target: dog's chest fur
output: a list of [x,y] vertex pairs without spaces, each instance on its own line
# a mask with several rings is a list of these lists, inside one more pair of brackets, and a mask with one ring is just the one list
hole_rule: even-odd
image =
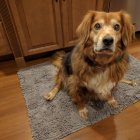
[[109,92],[113,89],[112,88],[117,84],[113,82],[109,79],[108,72],[107,70],[103,72],[95,75],[89,79],[90,80],[86,83],[88,84],[86,85],[89,90],[93,90],[97,93],[106,94],[111,93]]

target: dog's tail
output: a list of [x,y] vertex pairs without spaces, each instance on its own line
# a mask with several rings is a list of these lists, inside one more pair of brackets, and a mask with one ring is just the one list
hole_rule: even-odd
[[51,59],[51,63],[58,68],[60,68],[62,64],[63,57],[65,56],[65,52],[63,51],[59,51],[57,52],[53,55],[52,55]]

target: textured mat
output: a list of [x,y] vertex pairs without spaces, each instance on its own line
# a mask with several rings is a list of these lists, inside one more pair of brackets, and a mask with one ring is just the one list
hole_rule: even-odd
[[132,57],[130,59],[130,67],[128,73],[124,76],[128,79],[135,79],[138,83],[137,87],[132,87],[132,86],[120,83],[116,88],[116,89],[113,93],[119,104],[118,108],[114,109],[110,107],[106,104],[97,104],[93,101],[89,103],[88,107],[89,111],[89,119],[85,121],[80,118],[75,106],[71,101],[68,95],[64,91],[60,91],[57,95],[53,101],[49,102],[44,99],[42,95],[44,90],[50,91],[53,86],[53,78],[57,69],[49,63],[45,63],[33,66],[19,71],[18,74],[20,80],[20,84],[23,91],[23,95],[24,95],[29,116],[31,125],[33,138],[36,140],[54,140],[62,138],[67,135],[89,125],[93,124],[103,119],[108,117],[113,114],[119,113],[129,105],[134,103],[140,99],[140,88],[139,84],[140,76],[140,61]]

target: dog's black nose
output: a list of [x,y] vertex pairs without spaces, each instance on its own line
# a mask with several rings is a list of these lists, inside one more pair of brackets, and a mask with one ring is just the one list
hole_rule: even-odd
[[113,44],[114,41],[112,37],[110,36],[105,36],[103,39],[103,43],[105,46],[109,46]]

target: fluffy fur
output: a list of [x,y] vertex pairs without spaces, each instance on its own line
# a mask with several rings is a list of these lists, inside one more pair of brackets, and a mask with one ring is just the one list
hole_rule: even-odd
[[128,59],[127,47],[131,42],[134,37],[134,28],[131,22],[130,16],[126,13],[121,11],[119,12],[114,12],[108,13],[91,11],[86,14],[81,23],[77,28],[78,42],[77,46],[69,53],[65,55],[64,54],[60,55],[58,53],[56,58],[55,56],[54,63],[58,68],[58,72],[56,78],[56,82],[55,86],[49,94],[45,93],[44,96],[47,100],[53,99],[58,91],[63,87],[65,88],[78,108],[79,113],[82,118],[87,118],[88,114],[88,111],[86,107],[87,98],[93,98],[99,100],[107,101],[108,104],[114,107],[117,107],[117,102],[114,98],[111,93],[113,89],[121,79],[122,79],[128,68],[129,58]]

